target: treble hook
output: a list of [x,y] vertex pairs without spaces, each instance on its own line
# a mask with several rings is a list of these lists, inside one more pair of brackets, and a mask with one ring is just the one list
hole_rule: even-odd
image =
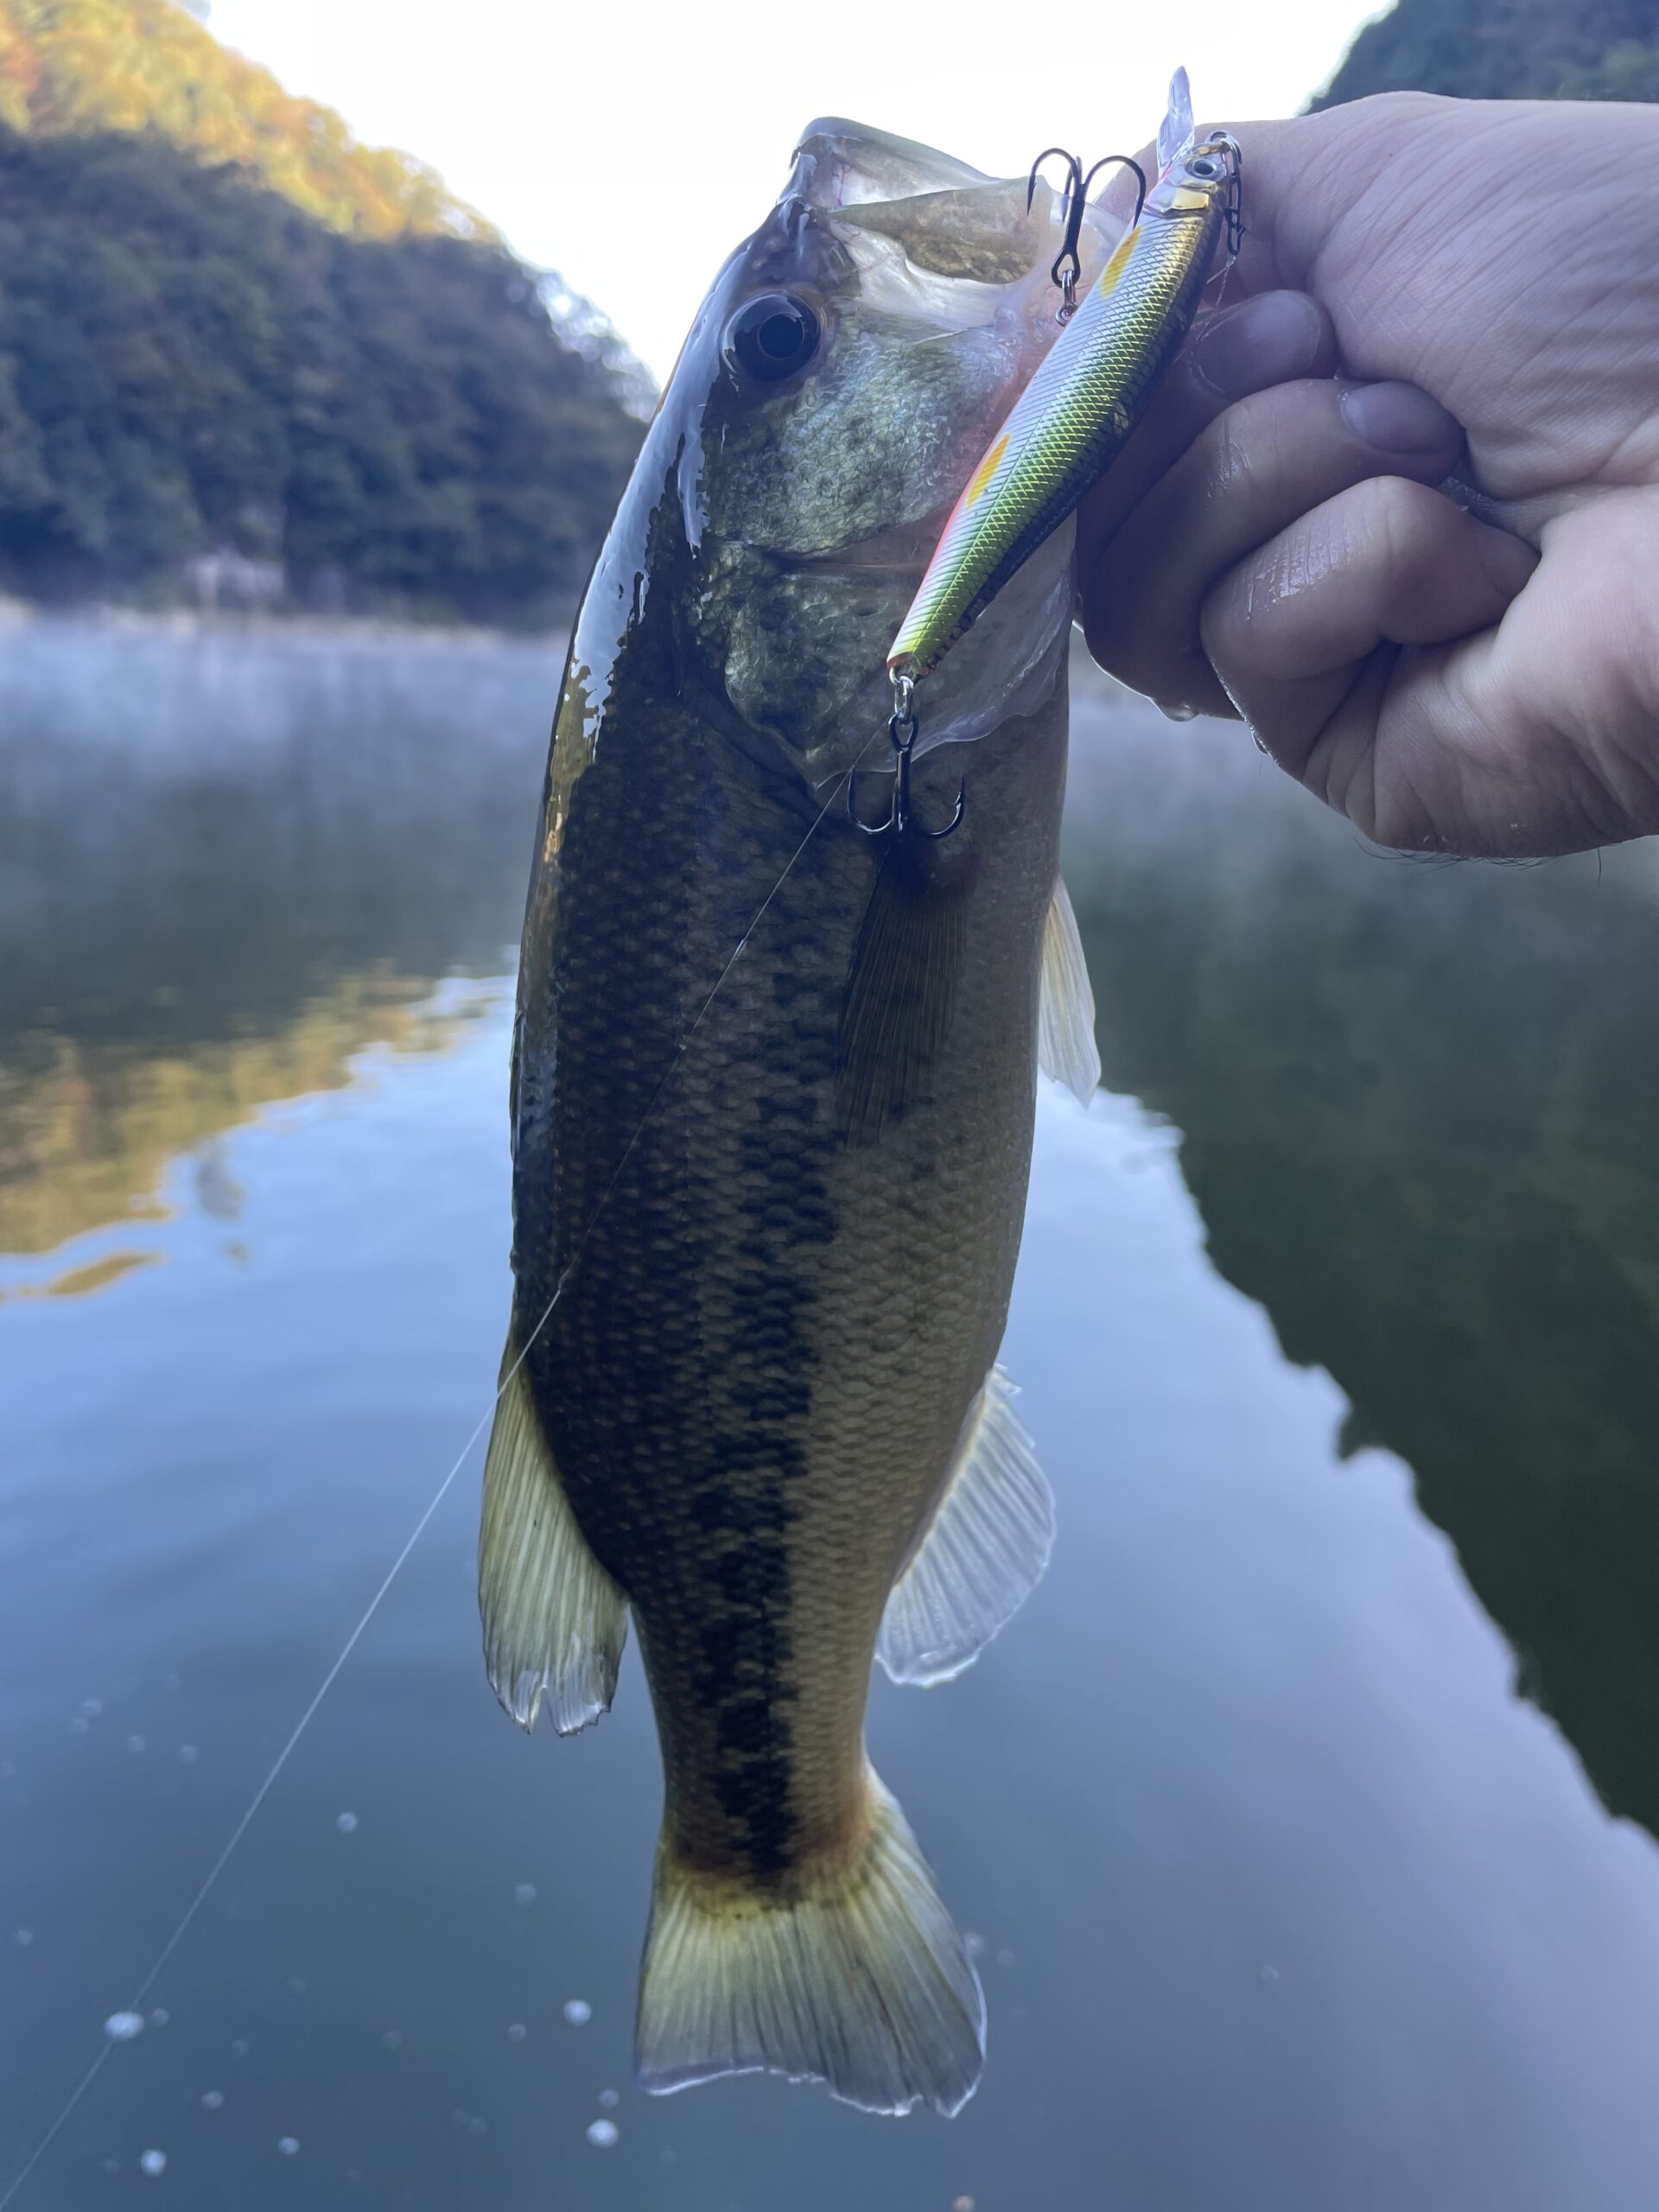
[[1077,247],[1083,217],[1083,170],[1079,156],[1056,144],[1043,150],[1033,162],[1028,179],[1027,214],[1031,212],[1042,163],[1052,156],[1058,156],[1067,167],[1067,181],[1062,200],[1066,222],[1063,243],[1051,267],[1051,281],[1062,291],[1062,304],[1058,319],[1065,322],[1074,310],[1077,283],[1081,272]]
[[929,830],[912,811],[911,785],[912,754],[920,725],[912,706],[913,678],[896,672],[893,679],[894,707],[888,723],[888,738],[895,756],[894,791],[887,819],[869,823],[860,816],[855,804],[857,768],[849,771],[846,798],[849,817],[866,836],[913,833],[935,842],[952,836],[960,824],[965,812],[965,779],[959,788],[950,821],[943,829]]
[[1079,156],[1055,145],[1044,150],[1033,162],[1028,181],[1027,213],[1031,210],[1041,162],[1057,154],[1067,165],[1068,178],[1064,198],[1065,227],[1062,245],[1051,268],[1051,279],[1063,296],[1056,318],[1064,325],[1076,311],[1077,286],[1081,273],[1079,245],[1090,187],[1101,168],[1119,164],[1132,169],[1137,180],[1137,200],[1132,225],[1140,221],[1148,188],[1144,171],[1134,158],[1120,156],[1101,157],[1084,175]]

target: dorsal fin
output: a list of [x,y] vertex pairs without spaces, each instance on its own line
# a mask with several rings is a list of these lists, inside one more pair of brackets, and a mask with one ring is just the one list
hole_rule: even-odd
[[947,1680],[963,1669],[1016,1611],[1046,1567],[1053,1541],[1053,1501],[1029,1437],[1012,1411],[1013,1385],[1001,1367],[993,1367],[965,1421],[953,1467],[929,1528],[889,1599],[876,1649],[881,1665],[894,1681],[929,1684]]
[[1086,1106],[1100,1082],[1101,1068],[1096,1039],[1094,1001],[1076,919],[1063,879],[1057,878],[1045,925],[1039,1007],[1038,1058],[1041,1071],[1065,1086]]

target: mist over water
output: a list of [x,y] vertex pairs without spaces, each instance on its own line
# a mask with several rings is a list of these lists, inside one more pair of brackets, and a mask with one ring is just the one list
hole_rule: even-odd
[[[1659,2195],[1659,870],[1648,848],[1535,869],[1427,867],[1372,855],[1225,728],[1170,725],[1080,671],[1067,870],[1095,981],[1107,1090],[1089,1114],[1046,1095],[1006,1358],[1059,1502],[1055,1565],[1022,1615],[959,1681],[925,1694],[876,1685],[870,1740],[978,1951],[991,2013],[985,2086],[957,2122],[880,2122],[768,2080],[648,2101],[631,2087],[628,2045],[659,1788],[645,1684],[630,1662],[612,1716],[576,1742],[519,1736],[483,1682],[473,1587],[478,1456],[462,1473],[190,1931],[17,2206],[167,2201],[182,2212],[294,2205],[708,2212],[1122,2204],[1140,2212],[1645,2212]],[[42,624],[0,633],[0,2192],[119,2018],[491,1395],[509,1299],[505,1078],[513,957],[559,656],[550,647],[189,639]]]

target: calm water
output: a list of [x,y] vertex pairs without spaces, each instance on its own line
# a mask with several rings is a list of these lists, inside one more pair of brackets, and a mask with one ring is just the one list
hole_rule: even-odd
[[[982,1951],[992,2034],[985,2086],[957,2122],[874,2120],[766,2080],[648,2101],[630,2087],[627,2050],[659,1784],[644,1685],[631,1665],[612,1718],[576,1743],[519,1737],[483,1683],[472,1587],[477,1455],[460,1477],[122,2044],[15,2201],[28,2208],[413,2208],[413,2212],[1649,2212],[1659,2190],[1659,870],[1645,850],[1535,870],[1421,868],[1376,856],[1277,779],[1235,731],[1170,728],[1092,683],[1078,705],[1069,871],[1095,976],[1108,1091],[1090,1113],[1046,1097],[1007,1351],[1063,1514],[1055,1567],[1020,1621],[959,1683],[874,1696],[872,1745]],[[511,964],[556,658],[538,650],[200,644],[48,628],[0,635],[0,2190],[102,2046],[490,1397],[508,1302],[505,1080]]]

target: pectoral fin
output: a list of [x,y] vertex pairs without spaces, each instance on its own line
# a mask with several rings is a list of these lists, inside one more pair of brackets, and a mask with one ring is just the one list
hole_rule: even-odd
[[1018,1610],[1046,1567],[1053,1541],[1053,1501],[1030,1440],[1011,1409],[1014,1387],[1000,1367],[994,1367],[968,1416],[950,1478],[923,1541],[891,1594],[882,1623],[876,1656],[893,1681],[926,1685],[947,1680],[962,1671]]
[[1063,880],[1057,878],[1044,931],[1039,1024],[1039,1065],[1042,1072],[1065,1086],[1086,1106],[1098,1086],[1102,1070],[1096,1042],[1094,1000],[1076,919]]
[[545,1703],[559,1734],[573,1734],[610,1708],[626,1631],[626,1607],[623,1594],[592,1554],[563,1494],[524,1367],[510,1336],[503,1367],[509,1376],[499,1397],[485,1466],[480,1548],[480,1598],[489,1679],[504,1708],[528,1732]]

